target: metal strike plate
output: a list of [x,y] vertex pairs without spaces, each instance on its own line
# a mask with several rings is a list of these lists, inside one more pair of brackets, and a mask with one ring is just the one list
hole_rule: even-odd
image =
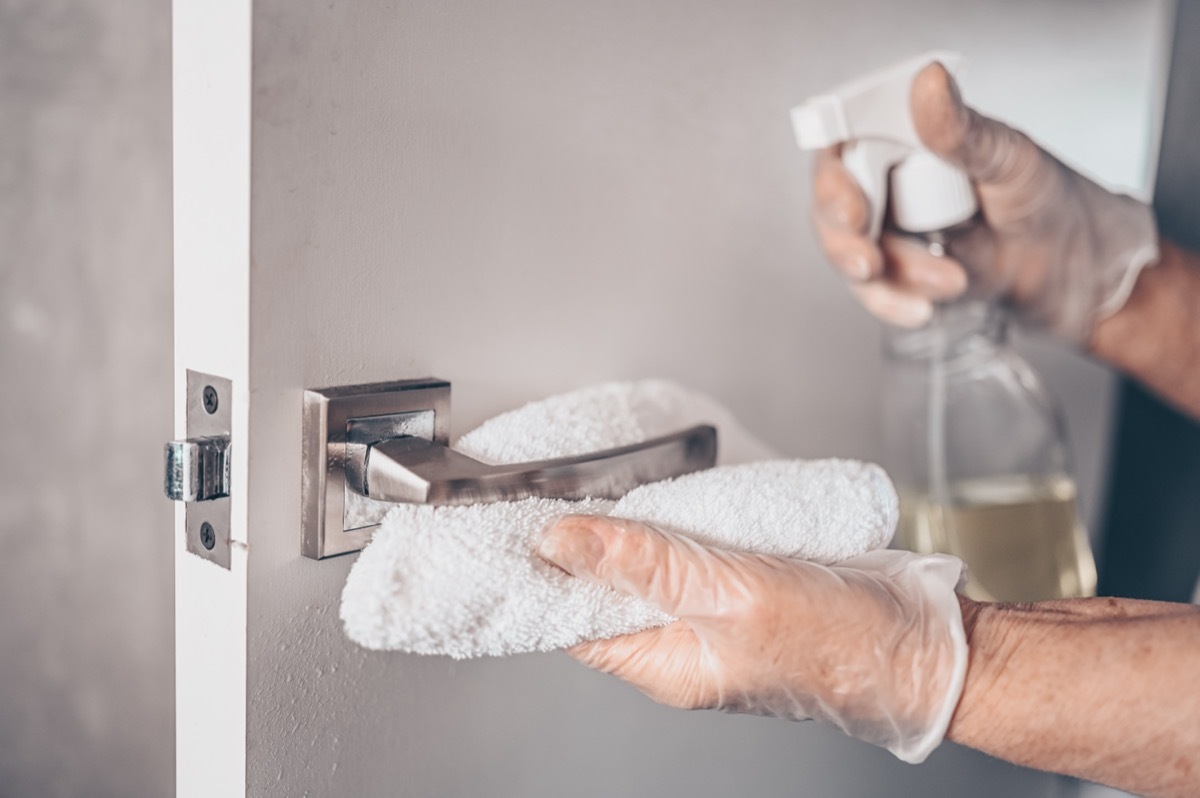
[[302,554],[308,558],[319,559],[361,550],[384,515],[394,505],[364,497],[349,488],[346,477],[347,454],[355,447],[365,447],[386,440],[408,436],[448,445],[450,421],[450,383],[433,378],[419,379],[312,390],[304,392],[302,447]]
[[168,442],[165,449],[165,493],[169,499],[186,502],[207,501],[228,496],[230,491],[230,476],[229,437],[216,436]]
[[185,502],[185,534],[187,551],[229,569],[231,565],[230,544],[231,522],[230,475],[230,448],[233,395],[230,380],[189,370],[186,374],[186,440],[168,442],[165,452],[165,492],[169,498]]

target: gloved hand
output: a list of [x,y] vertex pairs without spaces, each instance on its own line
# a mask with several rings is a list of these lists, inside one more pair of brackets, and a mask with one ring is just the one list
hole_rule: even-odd
[[1059,162],[1024,135],[963,105],[954,81],[940,64],[932,64],[916,75],[910,92],[910,110],[919,137],[932,152],[965,170],[974,183],[986,225],[950,244],[947,258],[934,255],[922,244],[886,231],[879,243],[866,238],[867,200],[842,163],[836,148],[820,153],[815,170],[814,213],[817,231],[827,256],[852,281],[856,296],[875,316],[900,326],[919,327],[932,318],[932,301],[958,298],[971,286],[972,293],[1005,296],[1020,319],[1078,343],[1085,343],[1095,323],[1123,306],[1141,269],[1158,259],[1156,226],[1149,208],[1127,196],[1111,193]]
[[710,549],[692,540],[627,520],[567,515],[543,534],[540,555],[573,575],[632,594],[680,619],[667,626],[574,647],[570,653],[587,665],[627,680],[657,701],[680,708],[710,708],[799,720],[813,718],[831,721],[850,735],[887,748],[904,761],[919,763],[941,742],[959,699],[965,677],[967,654],[960,604],[954,591],[961,572],[961,561],[945,555],[920,556],[903,551],[875,551],[828,567],[802,561]]

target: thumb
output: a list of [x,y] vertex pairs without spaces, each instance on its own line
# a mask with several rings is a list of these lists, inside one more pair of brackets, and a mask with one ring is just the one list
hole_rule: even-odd
[[542,557],[573,575],[635,596],[656,606],[664,612],[678,616],[710,616],[717,610],[727,568],[723,554],[706,548],[688,538],[664,532],[638,522],[604,517],[575,515],[564,517],[544,532],[538,549]]
[[956,82],[941,63],[934,62],[920,71],[914,79],[910,92],[910,111],[916,131],[921,140],[933,153],[965,170],[974,181],[985,183],[1003,183],[1017,178],[1039,160],[1040,150],[1028,137],[1003,123],[980,114],[963,103]]

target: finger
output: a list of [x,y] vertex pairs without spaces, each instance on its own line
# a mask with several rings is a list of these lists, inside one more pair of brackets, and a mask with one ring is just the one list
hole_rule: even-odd
[[675,616],[709,616],[716,613],[728,588],[721,580],[729,568],[720,554],[686,538],[661,531],[637,522],[593,516],[574,515],[564,517],[544,533],[539,545],[539,554],[573,575],[638,597]]
[[567,650],[570,655],[588,667],[623,679],[660,702],[696,708],[703,703],[699,695],[705,682],[699,641],[694,631],[684,622],[678,621],[669,625],[605,640],[585,642]]
[[[1021,300],[1020,286],[1013,283],[1012,254],[1006,260],[1002,255],[996,231],[989,225],[974,225],[963,234],[956,236],[949,242],[948,256],[963,268],[972,295],[979,297],[997,296],[1011,291],[1014,298]],[[1028,269],[1024,272],[1031,277],[1036,274],[1036,270]]]
[[860,234],[830,223],[814,213],[814,222],[823,251],[828,259],[841,274],[852,280],[862,282],[881,276],[884,269],[884,255],[875,244]]
[[957,85],[943,65],[935,62],[919,72],[913,82],[910,94],[910,110],[918,136],[932,152],[963,168],[973,180],[986,183],[1021,182],[1040,159],[1040,151],[1034,143],[1021,133],[998,121],[982,115],[963,104]]
[[861,188],[842,162],[838,148],[826,148],[818,153],[815,164],[813,189],[814,215],[831,227],[862,235],[866,233],[869,220],[869,204]]
[[933,253],[927,244],[908,237],[886,233],[880,242],[886,259],[886,281],[906,293],[915,294],[937,302],[957,298],[965,292],[968,284],[967,272],[955,258]]
[[933,314],[933,304],[928,298],[908,292],[890,283],[876,280],[868,283],[852,285],[852,290],[861,303],[875,316],[886,322],[902,327],[915,329],[923,326],[929,322]]

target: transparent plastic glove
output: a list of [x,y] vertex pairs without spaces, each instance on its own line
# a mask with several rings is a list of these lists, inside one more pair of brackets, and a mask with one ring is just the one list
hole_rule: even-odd
[[540,545],[541,556],[574,575],[636,596],[680,619],[667,626],[574,647],[570,653],[586,665],[625,679],[657,701],[680,708],[709,708],[799,720],[813,718],[832,722],[852,736],[887,748],[902,760],[918,763],[940,744],[962,691],[967,655],[960,605],[954,591],[961,572],[961,561],[945,555],[919,556],[908,552],[880,550],[829,567],[796,560],[721,551],[636,522],[586,516],[566,516],[546,531]]
[[932,301],[954,299],[970,289],[973,295],[1006,297],[1019,319],[1075,342],[1085,343],[1095,323],[1123,306],[1141,269],[1158,259],[1156,227],[1150,209],[1128,196],[1111,193],[1058,161],[1023,134],[964,106],[951,76],[936,62],[919,73],[911,86],[910,107],[917,133],[931,151],[964,169],[975,184],[985,224],[951,243],[946,257],[935,256],[921,242],[885,231],[879,244],[866,238],[867,201],[833,148],[818,155],[814,187],[814,214],[817,230],[827,256],[851,280],[857,297],[877,317],[900,326],[919,327],[932,317]]

